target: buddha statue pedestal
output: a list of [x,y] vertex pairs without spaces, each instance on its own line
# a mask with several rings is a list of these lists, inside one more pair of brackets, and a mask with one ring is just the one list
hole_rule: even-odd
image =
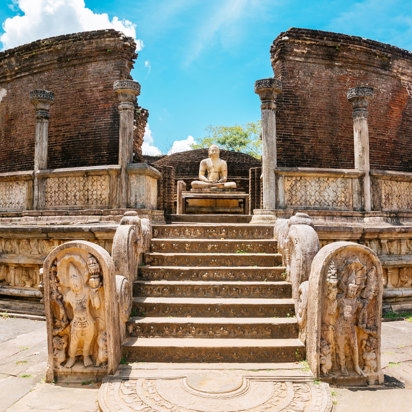
[[211,145],[208,152],[209,158],[201,160],[199,168],[199,180],[191,182],[191,191],[178,191],[178,197],[179,211],[183,214],[249,214],[248,205],[248,194],[236,191],[236,182],[227,182],[227,162],[219,158],[220,151],[217,145]]

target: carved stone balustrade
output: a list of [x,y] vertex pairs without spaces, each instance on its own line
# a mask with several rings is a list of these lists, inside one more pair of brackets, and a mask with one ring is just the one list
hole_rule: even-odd
[[278,209],[298,208],[303,209],[344,210],[361,210],[363,206],[363,201],[361,180],[364,174],[356,170],[336,169],[292,168],[281,168],[276,169],[277,205]]

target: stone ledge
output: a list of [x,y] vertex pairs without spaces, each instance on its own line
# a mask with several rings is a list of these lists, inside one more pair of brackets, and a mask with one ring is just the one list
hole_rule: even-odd
[[70,168],[49,169],[39,170],[36,174],[36,176],[41,177],[56,177],[73,176],[77,176],[81,175],[83,176],[100,175],[104,175],[114,173],[119,173],[121,167],[117,165],[104,165],[102,166],[93,166]]
[[370,173],[372,177],[377,177],[381,179],[393,180],[400,181],[405,181],[412,182],[412,172],[402,172],[383,170],[371,170],[371,173]]
[[279,168],[275,169],[275,175],[292,176],[303,176],[314,177],[318,176],[323,177],[339,177],[356,178],[364,176],[365,173],[357,170],[347,169],[335,169],[313,168],[306,168],[298,167],[290,168]]
[[0,182],[5,181],[15,181],[30,180],[33,178],[34,172],[33,170],[29,171],[25,171],[11,172],[0,173]]
[[127,165],[127,170],[128,174],[145,175],[156,179],[160,179],[161,175],[161,174],[158,170],[151,166],[146,163],[131,163]]

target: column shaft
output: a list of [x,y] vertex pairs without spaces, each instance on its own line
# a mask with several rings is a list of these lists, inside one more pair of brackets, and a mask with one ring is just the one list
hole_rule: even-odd
[[119,192],[120,195],[119,204],[121,208],[127,208],[128,202],[128,178],[127,165],[133,161],[133,144],[134,114],[136,97],[140,92],[140,86],[137,82],[130,80],[119,80],[114,83],[114,89],[118,96],[119,100],[119,148],[118,163],[121,167],[120,173]]
[[33,208],[36,209],[42,209],[44,206],[44,180],[38,177],[38,171],[42,170],[47,168],[48,146],[48,136],[49,114],[50,107],[54,102],[54,93],[46,90],[35,90],[30,93],[31,102],[34,106],[36,111],[35,148],[34,165],[34,173]]
[[373,89],[369,87],[356,87],[348,90],[347,97],[353,108],[353,121],[354,143],[354,163],[355,169],[364,172],[363,185],[363,195],[364,211],[372,211],[371,181],[370,176],[369,144],[368,117],[368,113],[367,108],[373,97]]

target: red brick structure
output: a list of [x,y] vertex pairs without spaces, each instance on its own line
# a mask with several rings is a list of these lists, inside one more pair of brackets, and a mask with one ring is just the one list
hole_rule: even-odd
[[[29,92],[36,89],[45,89],[55,92],[55,102],[50,111],[48,154],[48,168],[89,166],[114,164],[118,163],[118,140],[119,128],[118,99],[113,90],[113,82],[120,79],[131,79],[130,72],[133,66],[133,61],[137,56],[135,52],[136,46],[134,40],[114,30],[101,30],[61,36],[41,40],[0,53],[0,172],[7,172],[33,169],[35,129],[35,116],[34,109],[30,102]],[[148,112],[137,107],[136,118],[142,121],[135,134],[136,145],[141,145]],[[140,148],[136,147],[137,158],[141,157]]]
[[375,96],[368,109],[369,113],[370,159],[371,169],[406,171],[412,172],[412,53],[393,46],[362,38],[340,34],[312,30],[292,28],[282,33],[275,39],[271,48],[271,57],[274,74],[281,81],[283,90],[277,99],[277,127],[278,167],[354,168],[352,107],[347,100],[347,89],[361,85],[373,87]]

